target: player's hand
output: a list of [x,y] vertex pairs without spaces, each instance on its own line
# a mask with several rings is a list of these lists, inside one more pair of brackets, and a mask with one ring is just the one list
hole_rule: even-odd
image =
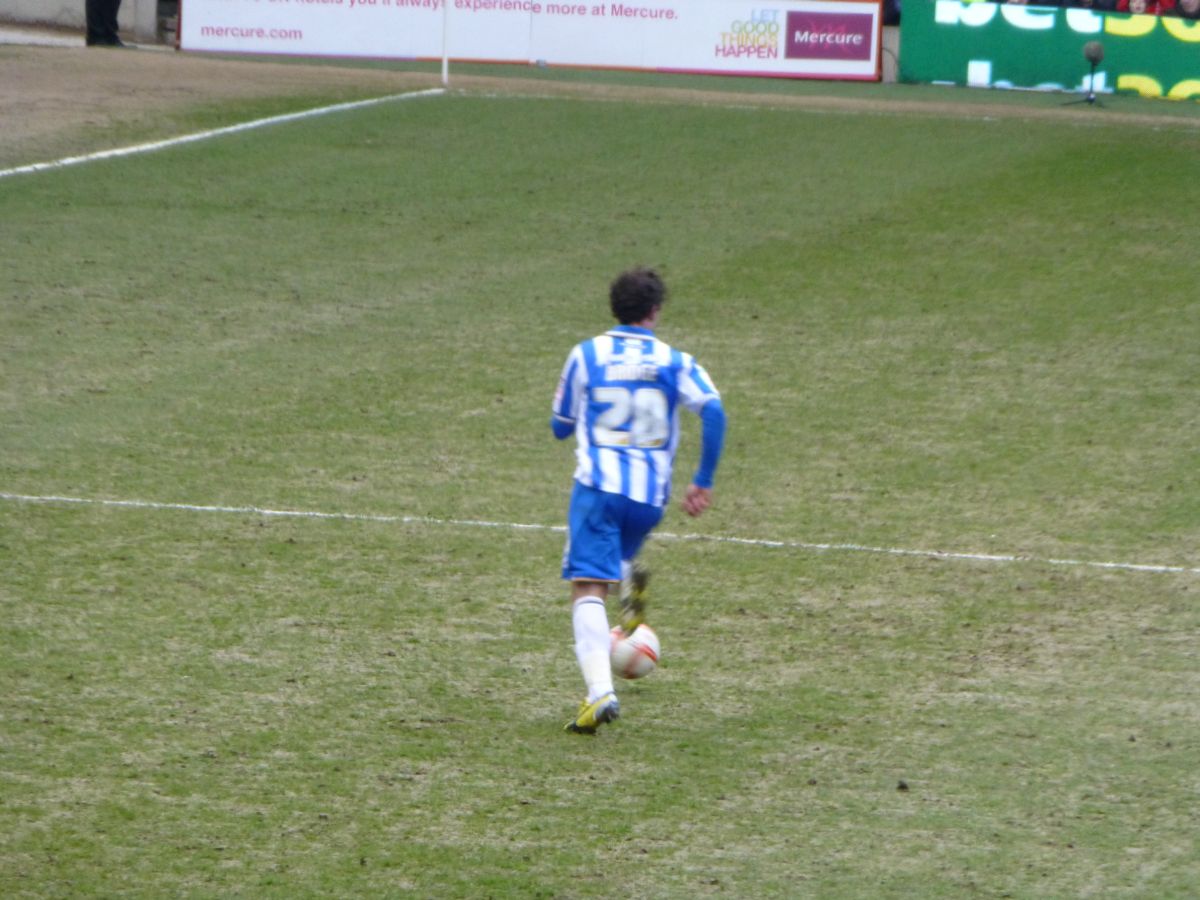
[[691,483],[687,489],[681,503],[682,508],[689,516],[696,517],[700,516],[712,504],[712,490],[708,488],[703,488]]

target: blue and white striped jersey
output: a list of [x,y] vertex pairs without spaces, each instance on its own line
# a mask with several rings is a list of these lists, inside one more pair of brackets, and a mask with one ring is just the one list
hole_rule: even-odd
[[625,496],[635,501],[664,507],[670,495],[672,466],[680,435],[679,412],[681,407],[699,414],[707,403],[721,396],[707,374],[693,357],[656,338],[652,330],[623,324],[574,347],[567,358],[552,405],[556,432],[573,427],[577,442],[575,480],[588,487]]

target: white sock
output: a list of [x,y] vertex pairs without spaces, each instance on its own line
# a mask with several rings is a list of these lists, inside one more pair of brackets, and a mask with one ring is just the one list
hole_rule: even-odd
[[575,602],[573,609],[573,623],[576,656],[588,690],[588,703],[614,691],[610,658],[610,634],[604,600],[598,597],[584,597]]

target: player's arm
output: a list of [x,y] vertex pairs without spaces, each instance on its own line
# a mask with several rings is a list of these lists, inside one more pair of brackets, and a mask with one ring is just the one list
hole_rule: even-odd
[[702,427],[700,464],[687,490],[681,504],[687,514],[694,517],[703,513],[711,504],[715,474],[722,453],[726,426],[726,416],[719,396],[712,396],[704,405],[700,412]]
[[582,393],[581,374],[584,370],[577,347],[568,357],[563,369],[554,397],[550,425],[555,438],[562,441],[574,433],[578,414],[579,399]]
[[552,415],[550,423],[554,436],[559,440],[564,440],[575,432],[575,420],[563,418],[557,415]]

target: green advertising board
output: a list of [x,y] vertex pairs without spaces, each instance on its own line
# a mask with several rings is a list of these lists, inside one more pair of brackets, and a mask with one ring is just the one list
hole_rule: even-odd
[[[985,87],[1108,92],[1135,92],[1144,96],[1186,100],[1200,99],[1200,22],[1175,17],[1098,13],[1084,9],[943,0],[904,0],[898,77],[905,82],[942,83]],[[1083,47],[1090,42],[1099,42],[1103,55],[1091,83],[1091,64],[1084,58]]]

